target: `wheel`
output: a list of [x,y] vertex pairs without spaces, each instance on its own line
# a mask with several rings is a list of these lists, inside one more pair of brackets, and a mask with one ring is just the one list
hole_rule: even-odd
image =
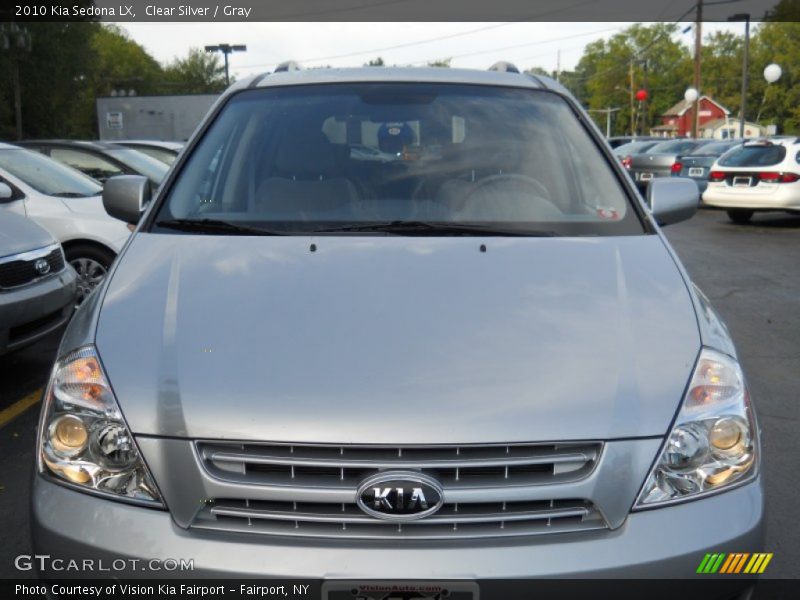
[[75,245],[65,250],[66,261],[77,271],[77,290],[76,305],[80,305],[86,298],[104,279],[115,257],[111,251],[91,245]]
[[749,222],[755,212],[751,210],[745,210],[737,209],[735,210],[730,210],[726,211],[731,221],[735,223],[742,224]]

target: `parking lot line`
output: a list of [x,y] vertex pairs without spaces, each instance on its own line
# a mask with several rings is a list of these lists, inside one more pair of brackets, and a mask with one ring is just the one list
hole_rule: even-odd
[[2,428],[16,418],[40,401],[43,389],[42,387],[21,398],[8,407],[0,411],[0,428]]

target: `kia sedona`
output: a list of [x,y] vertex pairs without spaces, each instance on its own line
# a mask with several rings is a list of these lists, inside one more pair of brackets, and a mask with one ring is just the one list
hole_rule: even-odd
[[102,285],[80,309],[65,335],[42,406],[32,510],[35,553],[67,557],[193,558],[196,576],[309,577],[341,581],[555,577],[693,578],[704,553],[756,551],[763,545],[764,502],[756,415],[733,343],[719,317],[689,278],[659,228],[693,216],[699,192],[694,181],[670,176],[650,183],[646,204],[587,114],[563,86],[548,78],[522,74],[507,64],[487,71],[406,68],[301,70],[290,66],[236,83],[221,96],[174,164],[155,199],[142,177],[111,178],[103,191],[108,213],[138,226]]
[[712,166],[708,176],[708,185],[702,197],[704,204],[726,210],[730,219],[736,223],[747,223],[755,212],[765,212],[784,211],[792,213],[800,213],[800,138],[791,137],[757,140],[748,142],[722,155]]
[[[0,211],[0,356],[22,349],[30,345],[66,324],[72,315],[76,290],[76,273],[66,262],[61,246],[50,233],[29,219],[6,211]],[[0,201],[11,194],[10,188],[0,181]]]

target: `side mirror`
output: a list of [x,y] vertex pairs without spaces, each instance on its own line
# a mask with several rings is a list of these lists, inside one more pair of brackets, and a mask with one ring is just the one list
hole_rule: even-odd
[[8,184],[0,182],[0,202],[4,202],[8,201],[12,199],[14,194],[12,190]]
[[696,184],[692,179],[676,177],[653,178],[649,183],[646,196],[646,201],[656,221],[660,226],[664,226],[690,219],[697,211],[699,199],[699,190]]
[[110,178],[105,182],[102,195],[104,208],[109,215],[132,225],[137,224],[151,198],[150,182],[146,177],[135,175],[121,175]]

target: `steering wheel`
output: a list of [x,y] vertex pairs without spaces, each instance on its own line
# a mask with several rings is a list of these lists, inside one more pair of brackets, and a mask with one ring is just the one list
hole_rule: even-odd
[[537,193],[533,195],[552,203],[549,191],[541,182],[531,177],[520,174],[499,174],[489,176],[479,180],[467,197],[468,198],[483,189],[492,185],[498,185],[503,183],[515,181],[536,189]]

